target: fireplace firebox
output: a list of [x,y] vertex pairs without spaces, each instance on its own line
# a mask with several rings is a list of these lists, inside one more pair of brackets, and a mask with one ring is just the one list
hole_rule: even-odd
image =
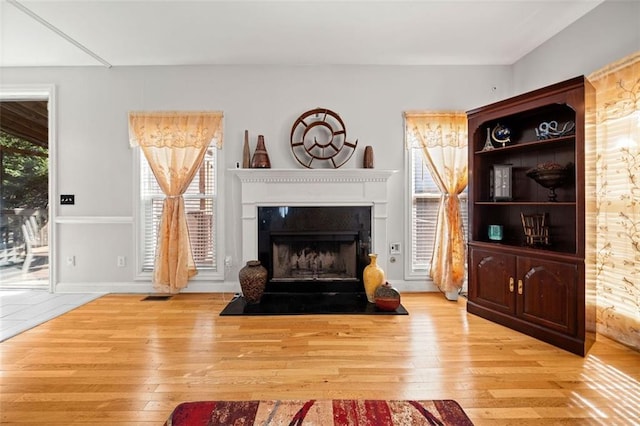
[[363,268],[369,263],[368,255],[371,245],[372,206],[258,206],[258,258],[268,271],[268,280],[265,292],[287,292],[298,293],[321,292],[364,292],[362,277]]

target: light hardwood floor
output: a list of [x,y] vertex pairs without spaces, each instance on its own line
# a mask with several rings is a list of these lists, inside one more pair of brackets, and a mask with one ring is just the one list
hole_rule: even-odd
[[466,313],[464,298],[452,303],[437,293],[405,293],[402,300],[410,316],[341,315],[226,317],[218,316],[231,294],[181,294],[167,301],[142,301],[143,295],[107,295],[0,344],[0,420],[6,424],[30,424],[160,425],[179,402],[199,400],[363,398],[374,399],[453,399],[459,402],[476,425],[534,425],[557,424],[631,425],[640,423],[640,354],[601,336],[585,359]]

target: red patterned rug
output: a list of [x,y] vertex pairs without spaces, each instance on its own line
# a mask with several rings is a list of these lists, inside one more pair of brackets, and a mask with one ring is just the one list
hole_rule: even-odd
[[235,425],[285,425],[296,426],[327,425],[372,426],[447,425],[464,426],[473,424],[458,403],[452,400],[423,400],[419,401],[407,400],[290,400],[278,400],[274,401],[206,401],[181,403],[174,409],[164,426]]

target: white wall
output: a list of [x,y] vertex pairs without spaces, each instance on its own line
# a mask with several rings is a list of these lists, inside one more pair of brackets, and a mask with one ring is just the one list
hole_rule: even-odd
[[608,0],[514,64],[513,69],[513,82],[514,94],[522,93],[574,77],[582,75],[587,76],[594,71],[629,54],[640,50],[640,1],[632,0]]
[[[241,158],[244,129],[250,130],[252,149],[258,134],[264,134],[273,168],[298,168],[289,148],[289,133],[294,120],[303,112],[316,107],[325,107],[336,111],[346,123],[348,139],[359,139],[358,152],[344,167],[360,167],[364,145],[373,145],[375,152],[376,168],[401,170],[390,181],[389,240],[402,242],[405,254],[404,204],[405,182],[402,110],[467,110],[578,75],[587,74],[606,64],[640,48],[640,2],[609,0],[512,66],[391,67],[379,66],[330,66],[326,67],[228,66],[178,67],[1,69],[0,85],[54,84],[57,89],[57,136],[58,163],[55,170],[56,198],[65,193],[77,195],[75,206],[56,206],[56,286],[58,290],[146,292],[152,290],[148,281],[135,282],[134,263],[130,260],[125,268],[116,268],[116,256],[123,255],[132,261],[135,251],[133,151],[128,147],[127,112],[131,110],[223,110],[225,115],[224,169],[232,168]],[[193,291],[238,291],[237,272],[241,264],[239,184],[229,172],[224,175],[225,246],[219,252],[233,256],[234,267],[227,271],[225,282],[199,281],[188,286]],[[389,280],[400,289],[419,288],[423,283],[404,283],[402,262],[384,265]],[[65,258],[76,255],[76,266],[66,266]]]
[[[374,146],[376,168],[399,170],[390,181],[388,239],[405,243],[404,215],[405,189],[403,125],[402,112],[406,110],[468,110],[505,97],[510,93],[510,68],[506,66],[418,67],[356,66],[317,67],[237,66],[181,67],[2,69],[2,85],[54,83],[57,89],[57,137],[58,163],[55,172],[56,194],[76,194],[76,205],[56,207],[56,291],[151,291],[149,281],[136,282],[133,261],[135,224],[134,152],[128,145],[127,113],[131,110],[223,110],[225,115],[224,170],[232,168],[241,158],[244,129],[249,130],[252,150],[258,133],[264,135],[273,168],[301,168],[290,151],[289,134],[294,120],[305,111],[317,107],[326,107],[338,113],[346,124],[348,141],[358,139],[358,151],[344,167],[360,168],[365,144]],[[237,272],[245,259],[241,259],[239,180],[226,171],[222,183],[224,187],[225,246],[219,252],[233,257],[234,267],[227,271],[226,282],[199,281],[188,286],[193,291],[238,291]],[[403,268],[401,262],[384,265],[389,281],[403,290]],[[129,261],[125,268],[116,268],[116,258],[123,254]],[[67,266],[66,257],[76,255],[76,266]],[[412,283],[424,289],[425,283]]]

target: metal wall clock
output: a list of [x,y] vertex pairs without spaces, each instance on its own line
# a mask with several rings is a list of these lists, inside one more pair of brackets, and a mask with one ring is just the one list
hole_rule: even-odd
[[290,140],[292,151],[297,161],[306,168],[339,168],[349,160],[355,151],[358,141],[348,142],[346,138],[346,126],[338,114],[328,109],[322,108],[317,108],[304,113],[293,123]]

